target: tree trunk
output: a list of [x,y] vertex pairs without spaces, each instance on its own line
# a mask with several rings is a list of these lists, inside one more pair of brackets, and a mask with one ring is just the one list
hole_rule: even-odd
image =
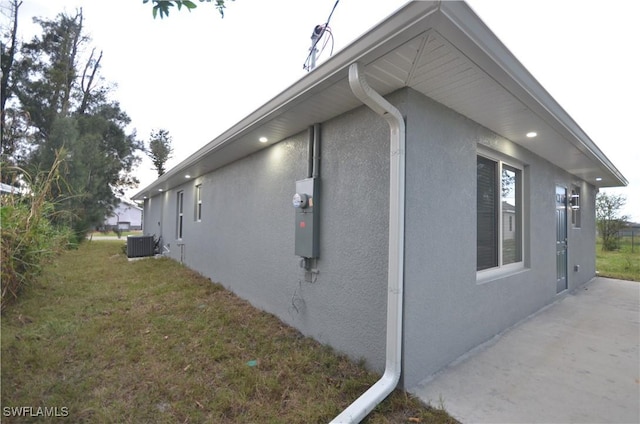
[[18,14],[19,8],[22,4],[23,1],[13,0],[11,6],[13,25],[10,36],[10,45],[8,51],[5,53],[3,48],[0,66],[2,73],[0,84],[1,107],[0,112],[0,134],[2,153],[5,153],[6,146],[5,145],[6,142],[4,134],[5,126],[5,108],[6,102],[9,96],[9,83],[13,65],[16,47],[16,40],[18,24]]
[[[82,95],[82,100],[81,105],[78,111],[81,115],[85,113],[90,98],[93,82],[96,74],[99,68],[101,59],[102,59],[103,52],[101,51],[98,59],[94,62],[92,61],[95,52],[95,48],[94,48],[88,61],[87,62],[83,72],[81,83]],[[87,73],[88,73],[90,67],[92,67],[90,76],[87,79]],[[85,86],[85,79],[88,80]]]

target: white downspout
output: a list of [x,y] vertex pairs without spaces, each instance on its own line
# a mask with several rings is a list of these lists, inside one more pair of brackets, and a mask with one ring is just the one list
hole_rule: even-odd
[[349,83],[354,95],[370,108],[387,120],[390,128],[390,177],[389,222],[388,277],[386,348],[386,363],[384,375],[363,394],[331,422],[336,424],[351,423],[358,423],[395,389],[401,376],[401,365],[403,298],[404,236],[405,150],[405,125],[403,117],[397,109],[368,85],[358,63],[353,63],[349,69]]

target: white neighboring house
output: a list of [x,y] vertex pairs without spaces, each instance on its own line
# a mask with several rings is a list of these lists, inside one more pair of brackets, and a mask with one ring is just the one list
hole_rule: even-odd
[[138,230],[142,229],[142,208],[132,201],[127,199],[120,199],[119,203],[114,210],[111,215],[106,218],[103,225],[107,229],[118,229],[126,231],[129,230]]
[[22,194],[26,191],[24,189],[7,184],[3,183],[0,183],[0,193],[5,194]]

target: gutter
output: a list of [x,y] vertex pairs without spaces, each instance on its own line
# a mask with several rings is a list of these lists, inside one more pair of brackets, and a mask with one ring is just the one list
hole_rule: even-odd
[[404,243],[405,141],[405,124],[402,113],[368,85],[361,70],[361,66],[356,62],[349,66],[349,84],[355,96],[371,109],[386,119],[390,128],[390,177],[389,222],[388,279],[386,347],[386,363],[384,375],[363,394],[331,422],[333,424],[358,423],[363,419],[397,387],[401,374],[401,360],[402,338]]
[[[302,77],[280,93],[206,144],[154,181],[131,197],[135,200],[143,200],[145,196],[151,197],[158,194],[158,189],[162,188],[165,192],[184,183],[184,173],[189,171],[192,176],[203,175],[265,147],[255,147],[258,133],[264,133],[275,142],[285,139],[303,131],[315,122],[324,122],[358,106],[351,104],[344,105],[332,99],[330,106],[325,106],[334,112],[317,115],[316,96],[320,93],[335,93],[330,90],[345,77],[344,72],[349,65],[355,61],[361,61],[366,65],[387,52],[387,46],[390,42],[393,48],[423,32],[440,7],[440,1],[409,1],[391,15],[384,19],[325,62],[321,63],[311,72]],[[289,120],[291,111],[312,106],[316,112],[309,112],[312,118]],[[220,152],[227,148],[239,152],[228,154],[228,159],[223,159],[210,166],[206,163],[213,157],[227,156]],[[289,124],[282,128],[283,123],[277,120],[284,116]]]

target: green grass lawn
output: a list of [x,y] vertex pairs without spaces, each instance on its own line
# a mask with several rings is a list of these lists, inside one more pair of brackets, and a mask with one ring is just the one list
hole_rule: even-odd
[[606,252],[602,250],[602,246],[599,239],[596,245],[596,269],[600,276],[635,281],[640,281],[640,237],[636,237],[633,241],[633,245],[630,237],[621,239],[620,249],[612,252]]
[[[20,299],[5,310],[2,317],[2,423],[48,421],[43,419],[7,417],[6,407],[34,407],[55,408],[65,422],[88,423],[327,423],[377,380],[378,376],[292,329],[273,316],[258,310],[217,284],[168,259],[150,259],[128,262],[122,251],[122,242],[95,241],[83,243],[78,250],[70,251],[46,267],[40,280],[27,288]],[[397,390],[368,417],[368,423],[455,423],[445,411],[426,407],[403,391]]]

